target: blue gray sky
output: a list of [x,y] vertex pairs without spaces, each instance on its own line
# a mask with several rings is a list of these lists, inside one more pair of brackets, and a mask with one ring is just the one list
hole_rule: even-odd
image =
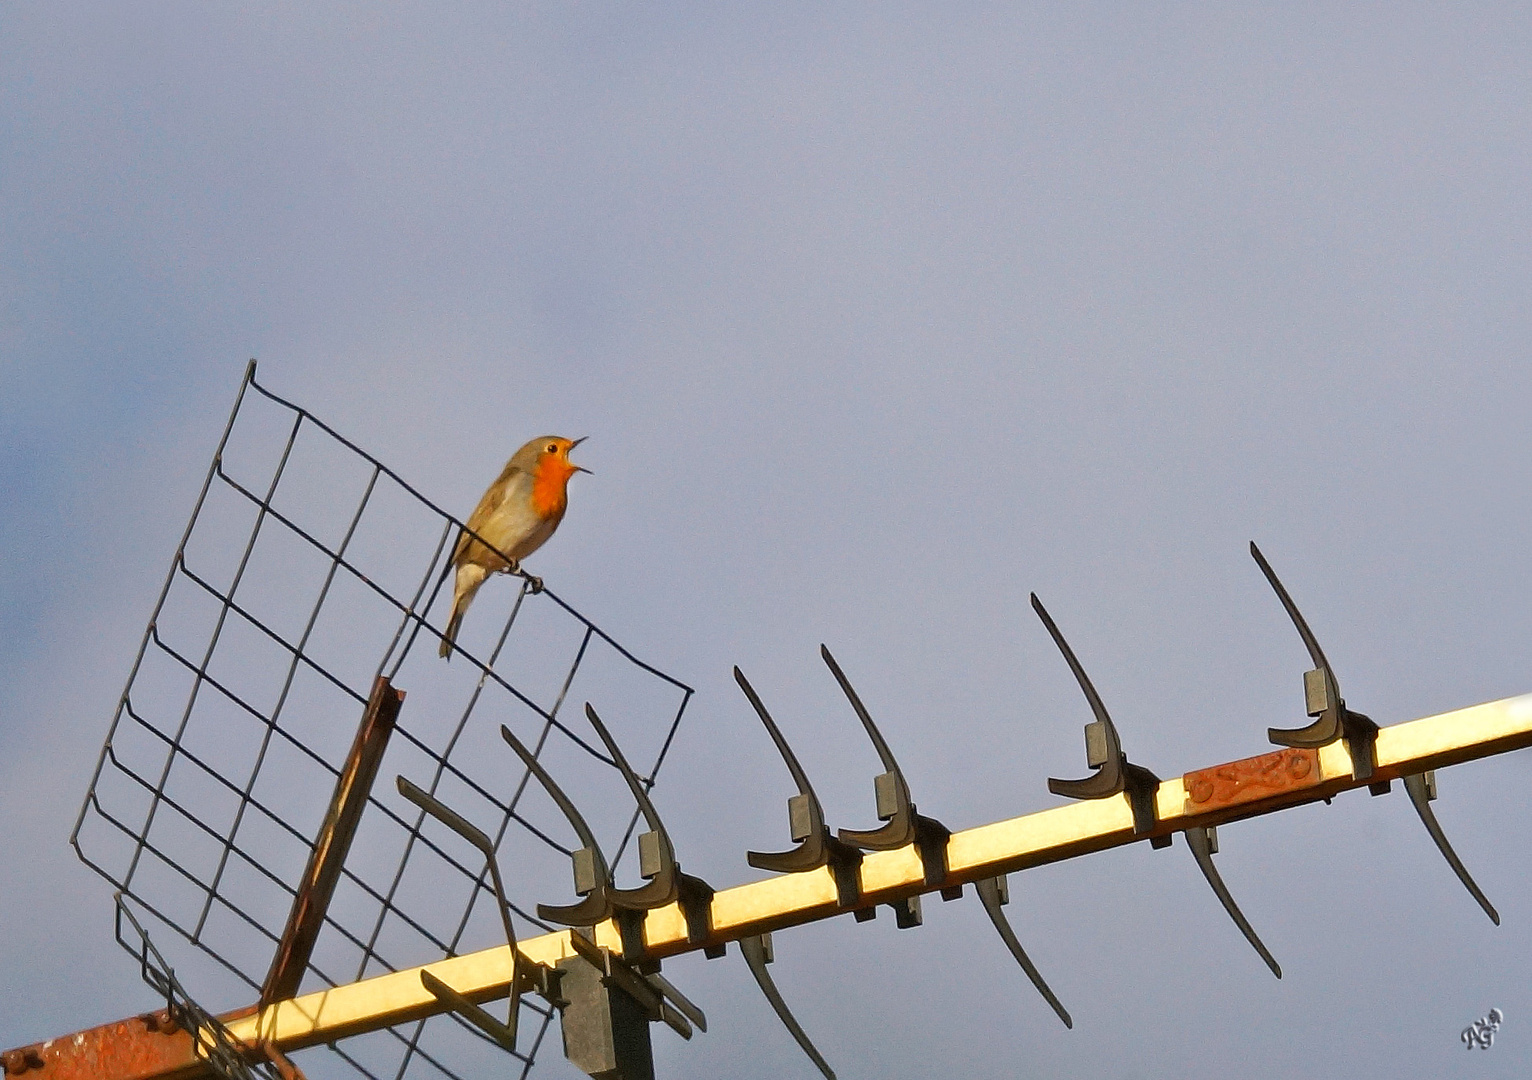
[[[1531,690],[1526,564],[1532,175],[1532,14],[1514,5],[457,5],[450,11],[383,5],[9,3],[0,8],[0,747],[0,1044],[19,1045],[149,1008],[153,999],[112,939],[110,888],[76,862],[65,841],[134,650],[247,358],[260,357],[263,381],[355,438],[438,501],[465,515],[511,451],[536,433],[588,434],[567,520],[529,566],[638,653],[699,689],[660,792],[686,866],[720,886],[751,879],[743,849],[781,847],[787,780],[728,673],[740,663],[799,742],[833,824],[866,824],[875,762],[815,654],[830,643],[896,747],[922,810],[960,828],[1055,805],[1045,777],[1082,775],[1083,699],[1026,602],[1033,589],[1047,601],[1114,713],[1130,756],[1164,775],[1265,751],[1264,728],[1300,724],[1303,651],[1245,549],[1259,540],[1323,641],[1351,704],[1385,725]],[[1229,924],[1183,849],[1110,851],[1012,877],[1012,920],[1077,1022],[1065,1032],[999,948],[976,901],[930,905],[918,931],[841,919],[777,936],[775,975],[841,1076],[1524,1076],[1532,1059],[1531,763],[1523,753],[1442,772],[1439,816],[1504,918],[1492,928],[1435,853],[1403,795],[1348,797],[1222,830],[1222,873],[1286,971],[1275,982]],[[711,1012],[713,1030],[689,1044],[655,1035],[663,1076],[812,1076],[736,959],[666,969]],[[1508,1017],[1493,1050],[1465,1053],[1457,1033],[1495,1005]],[[575,1075],[553,1052],[542,1075]]]

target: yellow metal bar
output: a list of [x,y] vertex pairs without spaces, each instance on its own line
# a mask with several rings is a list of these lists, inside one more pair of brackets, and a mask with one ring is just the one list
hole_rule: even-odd
[[[1355,788],[1532,745],[1532,697],[1530,693],[1381,729],[1376,739],[1376,774],[1364,782],[1352,779],[1352,759],[1341,741],[1315,751],[1282,750],[1163,781],[1157,793],[1157,835],[1262,814]],[[1129,800],[1124,796],[1071,804],[952,834],[947,851],[949,871],[946,881],[927,886],[916,848],[866,854],[860,869],[864,903],[881,903],[1142,840],[1146,834],[1135,836]],[[269,1041],[282,1049],[296,1049],[429,1016],[444,1008],[423,985],[416,968],[277,1003],[254,1016],[228,1020],[232,1034],[251,1043]],[[713,896],[711,945],[841,914],[834,880],[828,868],[808,873],[781,875],[718,892]],[[506,996],[511,970],[509,949],[501,947],[425,965],[425,969],[474,1002]],[[687,941],[685,921],[678,904],[650,912],[644,923],[645,946],[653,957],[671,956],[704,947]],[[550,965],[573,954],[567,931],[521,941],[521,951],[533,960]],[[620,935],[610,921],[597,928],[597,942],[620,952]]]

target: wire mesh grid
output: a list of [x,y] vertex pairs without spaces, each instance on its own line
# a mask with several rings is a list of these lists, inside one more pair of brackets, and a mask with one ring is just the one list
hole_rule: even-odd
[[223,1023],[207,1012],[187,993],[119,892],[116,897],[116,938],[119,944],[139,961],[141,976],[147,984],[164,996],[166,1021],[175,1027],[188,1032],[200,1048],[213,1074],[221,1080],[283,1080],[285,1070],[275,1056],[270,1062],[249,1063]]
[[[583,809],[617,871],[638,818],[617,768],[565,704],[592,701],[652,788],[693,690],[641,661],[549,589],[534,592],[524,576],[479,593],[450,664],[435,656],[451,595],[444,569],[462,524],[313,414],[258,385],[251,362],[117,708],[70,843],[142,913],[202,1004],[215,1012],[249,1005],[260,991],[375,679],[385,675],[406,698],[300,986],[305,993],[505,942],[484,856],[396,793],[392,777],[406,776],[492,837],[520,934],[548,926],[534,917],[535,903],[567,895],[570,847],[564,818],[498,736],[502,723],[516,733]],[[451,1013],[305,1053],[304,1069],[312,1075],[459,1076],[507,1065],[503,1051]],[[517,1067],[526,1076],[553,1015],[541,1001],[525,997]]]

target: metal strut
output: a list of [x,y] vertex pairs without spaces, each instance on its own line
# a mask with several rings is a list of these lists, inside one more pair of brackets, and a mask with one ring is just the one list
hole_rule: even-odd
[[[1093,776],[1075,781],[1048,779],[1049,790],[1055,794],[1084,799],[1107,798],[1126,791],[1132,807],[1135,834],[1150,832],[1156,825],[1156,792],[1160,784],[1155,774],[1128,761],[1107,710],[1086,673],[1035,593],[1031,595],[1031,603],[1071,668],[1097,719],[1086,727],[1087,763],[1098,770]],[[1211,827],[1196,826],[1181,831],[1202,873],[1232,920],[1279,980],[1282,976],[1279,966],[1241,912],[1211,859],[1216,850],[1216,835]],[[1162,848],[1172,845],[1172,834],[1150,836],[1151,847]]]
[[[1257,545],[1252,541],[1249,549],[1293,621],[1317,668],[1304,673],[1307,714],[1317,718],[1307,727],[1294,730],[1268,729],[1268,736],[1274,744],[1298,747],[1319,747],[1343,737],[1353,760],[1353,779],[1366,780],[1374,774],[1378,725],[1367,717],[1349,710],[1341,696],[1336,678],[1313,634]],[[1433,775],[1428,773],[1403,776],[1404,784],[1419,817],[1454,873],[1497,926],[1499,915],[1467,871],[1447,839],[1428,804],[1435,796]],[[1374,796],[1389,792],[1392,783],[1386,780],[1368,786]]]
[[1004,874],[993,878],[983,879],[976,882],[976,890],[987,913],[1002,940],[1035,987],[1053,1009],[1067,1028],[1072,1029],[1072,1018],[1052,991],[1024,950],[1002,910],[1002,906],[1009,903],[1008,881]]
[[836,883],[839,903],[842,907],[854,907],[861,896],[858,870],[863,857],[860,849],[834,836],[824,821],[822,807],[801,765],[762,702],[737,665],[733,670],[736,681],[766,728],[795,782],[799,794],[788,799],[790,836],[799,846],[786,852],[746,852],[747,863],[756,868],[785,873],[808,872],[829,865]]
[[[939,822],[918,814],[910,798],[907,784],[892,753],[848,679],[825,646],[821,644],[821,654],[861,720],[887,771],[875,778],[878,816],[889,824],[873,832],[840,831],[841,840],[874,850],[888,850],[915,842],[920,852],[926,885],[940,885],[947,876],[946,849],[950,832]],[[1006,946],[1042,995],[1069,1028],[1073,1022],[1024,951],[999,906],[1008,901],[1003,878],[978,881],[975,888]],[[896,925],[906,928],[922,924],[919,895],[895,903]],[[962,885],[941,888],[942,900],[955,900],[962,895]],[[874,907],[856,911],[858,921],[870,918]]]
[[741,951],[752,974],[777,1015],[805,1053],[828,1080],[836,1080],[836,1074],[816,1048],[806,1033],[790,1011],[766,966],[773,961],[772,936],[768,933],[739,939]]
[[1453,871],[1496,926],[1500,925],[1500,918],[1496,910],[1475,882],[1448,841],[1429,803],[1436,798],[1436,787],[1434,771],[1403,776],[1404,785],[1413,805],[1433,840]]
[[[1340,737],[1345,740],[1353,762],[1353,779],[1365,780],[1372,776],[1375,765],[1375,747],[1378,725],[1367,716],[1349,710],[1341,696],[1337,679],[1323,651],[1299,610],[1256,544],[1251,541],[1250,552],[1279,598],[1308,650],[1315,668],[1304,673],[1306,711],[1315,721],[1300,729],[1268,729],[1268,740],[1279,746],[1316,748],[1330,744]],[[1386,780],[1381,790],[1374,789],[1374,795],[1387,791]]]
[[563,792],[537,759],[506,726],[502,725],[501,734],[504,741],[511,747],[565,815],[583,846],[571,853],[575,892],[583,898],[578,904],[563,906],[537,904],[539,918],[573,927],[591,927],[609,919],[613,912],[611,876],[607,863],[592,830],[567,795]]
[[[1151,833],[1156,823],[1155,793],[1161,781],[1148,769],[1130,763],[1122,750],[1119,736],[1102,700],[1072,650],[1038,597],[1034,592],[1031,596],[1032,605],[1071,669],[1096,718],[1085,729],[1088,766],[1097,770],[1092,776],[1078,780],[1048,779],[1048,789],[1054,794],[1077,799],[1102,799],[1126,792],[1132,809],[1134,834]],[[1170,836],[1152,836],[1150,845],[1155,848],[1169,847]]]
[[624,955],[631,960],[641,958],[644,951],[641,928],[643,913],[679,901],[686,924],[688,940],[694,943],[704,942],[711,932],[711,900],[715,890],[702,879],[682,873],[667,832],[640,779],[630,766],[618,745],[592,706],[588,701],[585,706],[586,716],[622,774],[649,827],[638,839],[640,875],[649,880],[647,884],[633,889],[610,889],[612,906],[620,913],[619,925],[624,939]]
[[[824,821],[822,807],[798,759],[738,665],[733,669],[734,677],[770,735],[799,791],[788,799],[790,836],[799,846],[784,852],[747,851],[747,863],[756,868],[785,873],[803,873],[829,866],[836,884],[838,904],[845,908],[855,908],[860,898],[859,868],[863,859],[862,850],[834,836]],[[766,967],[773,959],[770,933],[740,939],[739,943],[742,955],[773,1010],[806,1055],[829,1080],[836,1076],[791,1012]]]
[[1258,953],[1278,980],[1282,977],[1280,966],[1263,943],[1241,911],[1221,877],[1212,858],[1218,849],[1215,826],[1199,827],[1183,830],[1182,834],[1201,871],[1227,912],[1250,944]]
[[426,970],[419,971],[422,985],[445,1006],[471,1023],[508,1051],[515,1052],[521,995],[524,989],[535,989],[551,1002],[557,999],[557,975],[547,966],[533,962],[519,951],[493,843],[487,835],[454,811],[400,774],[395,780],[400,794],[427,814],[451,829],[482,853],[486,860],[512,961],[507,1022],[502,1024],[485,1010]]
[[[925,880],[928,885],[939,885],[947,876],[947,844],[951,831],[937,820],[918,814],[910,796],[908,786],[896,760],[858,695],[826,646],[821,643],[821,655],[861,721],[880,758],[885,771],[874,778],[877,818],[887,823],[878,829],[865,831],[841,829],[837,832],[841,841],[867,850],[880,851],[893,850],[915,843],[921,857]],[[919,925],[918,905],[912,914],[906,913],[900,924]]]

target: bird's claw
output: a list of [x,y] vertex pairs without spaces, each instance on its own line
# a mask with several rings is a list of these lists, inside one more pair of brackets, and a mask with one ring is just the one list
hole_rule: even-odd
[[545,587],[541,578],[524,571],[519,561],[510,559],[507,566],[507,572],[512,575],[521,576],[527,584],[528,590],[533,594],[541,593]]

